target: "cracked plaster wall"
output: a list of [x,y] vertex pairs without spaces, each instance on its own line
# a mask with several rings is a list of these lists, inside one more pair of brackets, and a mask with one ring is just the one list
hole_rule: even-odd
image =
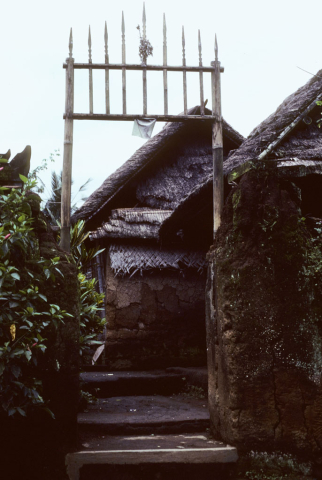
[[138,273],[132,276],[114,276],[108,258],[106,276],[106,315],[107,321],[106,362],[112,369],[146,368],[162,368],[175,365],[197,366],[206,364],[206,346],[204,292],[206,279],[205,274],[201,275],[194,270],[181,272],[167,270]]
[[321,271],[322,267],[321,240],[316,221],[305,220],[301,208],[301,191],[292,182],[279,179],[274,172],[261,172],[254,170],[243,176],[238,186],[231,192],[224,209],[221,227],[209,256],[210,262],[207,287],[207,335],[209,382],[209,398],[212,428],[216,436],[236,446],[241,450],[268,450],[279,449],[321,460],[322,438],[322,392],[321,383],[322,361],[321,352],[322,324]]

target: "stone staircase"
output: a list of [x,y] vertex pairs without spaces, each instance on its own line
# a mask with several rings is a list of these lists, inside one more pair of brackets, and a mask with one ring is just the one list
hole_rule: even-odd
[[107,372],[103,370],[91,370],[81,374],[82,389],[95,395],[98,399],[97,403],[90,405],[78,417],[80,446],[79,451],[66,455],[67,472],[70,480],[175,480],[218,479],[222,480],[232,478],[233,467],[237,459],[236,449],[214,440],[209,436],[209,415],[206,399],[200,395],[207,382],[207,373],[205,369],[193,369],[173,368],[165,371],[133,372]]

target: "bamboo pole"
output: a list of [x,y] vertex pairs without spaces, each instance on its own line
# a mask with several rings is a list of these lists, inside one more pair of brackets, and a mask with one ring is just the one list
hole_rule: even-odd
[[66,87],[65,110],[64,146],[62,182],[61,211],[61,241],[60,245],[63,250],[70,252],[70,220],[71,198],[72,157],[73,139],[73,121],[74,99],[74,68],[73,70],[74,60],[72,57],[73,42],[72,29],[70,30],[69,47],[69,57],[66,61],[68,66],[66,72]]
[[[147,113],[147,72],[145,67],[142,74],[143,82],[143,114],[146,115]],[[143,14],[142,19],[143,33],[142,31],[143,40],[146,40],[146,20],[145,5],[145,1],[143,4]],[[147,60],[146,56],[142,62],[144,67],[146,66]]]
[[[199,73],[200,91],[200,114],[203,115],[204,115],[204,97],[203,78],[203,73],[201,69]],[[200,30],[198,30],[198,40],[199,60],[199,66],[202,67],[202,48],[201,41]]]
[[[107,121],[111,120],[116,121],[123,121],[144,120],[147,116],[140,114],[86,114],[74,113],[71,117],[75,120],[100,120]],[[162,115],[150,113],[149,116],[157,121],[166,122],[199,121],[205,123],[210,122],[212,124],[217,117],[210,115],[170,115]],[[67,116],[64,114],[64,120]]]
[[[126,68],[122,66],[122,89],[123,109],[123,114],[126,114]],[[122,36],[122,64],[125,65],[126,61],[126,57],[125,36],[125,29],[124,14],[122,10],[122,22],[121,26]]]
[[[167,35],[166,22],[165,13],[163,16],[163,65],[167,67]],[[163,76],[164,96],[164,114],[167,115],[168,113],[168,88],[167,75],[167,71],[166,67],[163,71]]]
[[[92,115],[93,113],[93,75],[92,68],[89,68],[89,111]],[[92,50],[91,31],[90,27],[89,25],[88,44],[89,64],[92,64]]]
[[[138,71],[146,69],[148,71],[164,71],[164,65],[153,65],[131,64],[115,64],[109,63],[109,70],[121,70],[124,68],[127,70],[136,70]],[[182,71],[190,72],[194,72],[198,73],[201,71],[205,73],[213,73],[213,67],[209,66],[179,66],[175,66],[167,65],[167,70],[174,72],[184,72]],[[87,69],[89,68],[106,70],[106,64],[104,63],[96,64],[98,63],[93,63],[90,65],[87,63],[74,63],[74,70],[79,69]],[[64,63],[62,68],[67,69],[67,63]],[[220,66],[221,72],[224,72],[224,68]]]
[[220,63],[218,60],[218,50],[217,39],[215,36],[215,61],[210,64],[215,68],[212,74],[212,113],[216,118],[213,124],[212,131],[213,166],[213,234],[216,235],[221,222],[221,217],[224,201],[223,166],[223,144],[222,123],[221,100],[220,69]]
[[[187,115],[187,85],[186,72],[187,71],[183,70],[183,86],[184,106],[184,114]],[[184,28],[182,25],[182,63],[183,67],[186,67],[185,46],[185,39]]]
[[[105,98],[106,110],[106,114],[110,114],[110,104],[109,83],[109,69],[105,67]],[[104,39],[105,53],[105,64],[107,65],[109,64],[108,45],[108,38],[107,25],[105,21]]]

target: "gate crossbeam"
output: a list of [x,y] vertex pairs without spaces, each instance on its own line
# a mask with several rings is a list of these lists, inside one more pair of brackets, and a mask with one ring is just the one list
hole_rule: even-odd
[[[122,64],[100,63],[74,63],[73,66],[74,69],[100,69],[104,70],[107,68],[111,70],[121,70],[124,68],[127,70],[136,70],[159,71],[163,71],[166,69],[167,71],[186,72],[194,72],[198,73],[200,72],[211,73],[215,70],[213,66],[174,66],[166,65],[168,66],[154,65],[130,64]],[[63,66],[64,70],[68,68],[68,63],[64,63]],[[223,73],[224,71],[224,67],[220,67],[220,72]]]
[[[99,120],[128,121],[132,121],[142,119],[146,119],[148,115],[132,114],[84,114],[74,113],[69,116],[65,113],[63,117],[65,119],[70,118],[74,120]],[[219,121],[218,117],[213,115],[206,115],[202,116],[198,115],[161,115],[149,114],[148,117],[161,122],[172,122],[195,121],[208,122],[212,123],[215,121]]]

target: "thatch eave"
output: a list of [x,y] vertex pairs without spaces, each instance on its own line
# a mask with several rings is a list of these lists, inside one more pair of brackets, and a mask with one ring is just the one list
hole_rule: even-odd
[[230,174],[234,169],[251,160],[256,161],[260,161],[272,155],[281,142],[285,140],[301,123],[305,117],[310,114],[317,106],[316,102],[322,99],[322,69],[313,77],[307,83],[285,99],[275,112],[257,126],[250,134],[239,148],[229,157],[225,163],[224,170],[225,175]]
[[156,210],[144,208],[135,208],[131,209],[117,209],[112,211],[108,222],[103,223],[100,227],[91,233],[91,240],[112,239],[132,239],[159,240],[159,230],[162,222],[170,216],[173,211],[165,210]]

